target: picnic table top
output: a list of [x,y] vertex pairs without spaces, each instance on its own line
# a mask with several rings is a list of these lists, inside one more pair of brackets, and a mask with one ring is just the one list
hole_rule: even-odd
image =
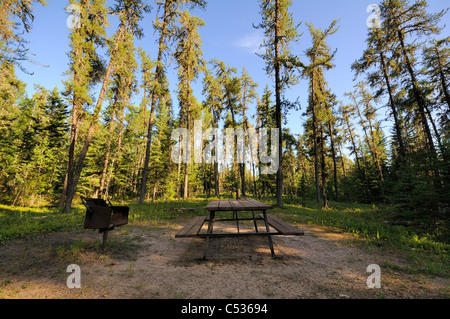
[[205,210],[214,211],[250,211],[263,210],[272,209],[273,207],[272,205],[266,204],[253,199],[243,199],[241,200],[215,200],[210,202],[205,208]]

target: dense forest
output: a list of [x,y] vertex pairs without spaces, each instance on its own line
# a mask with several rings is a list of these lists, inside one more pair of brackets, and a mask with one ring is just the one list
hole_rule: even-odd
[[[339,20],[330,21],[328,29],[318,29],[313,24],[294,21],[290,8],[293,0],[260,0],[258,10],[261,19],[252,23],[264,33],[263,51],[253,57],[264,62],[267,74],[273,84],[266,86],[260,97],[254,89],[258,86],[246,69],[239,70],[218,58],[207,61],[203,57],[199,29],[207,27],[202,19],[192,12],[207,12],[206,0],[114,0],[67,0],[68,10],[76,10],[67,53],[70,58],[61,90],[38,86],[35,95],[27,96],[25,83],[19,79],[17,72],[27,72],[22,63],[31,59],[23,33],[32,32],[35,6],[46,5],[45,0],[3,0],[0,7],[0,202],[11,205],[54,205],[67,214],[79,195],[139,202],[201,197],[274,198],[279,206],[291,201],[302,202],[313,199],[327,208],[330,201],[388,204],[417,217],[438,221],[448,220],[450,197],[450,37],[440,34],[448,11],[428,12],[426,0],[383,0],[379,6],[379,22],[375,19],[367,32],[366,49],[355,55],[351,68],[355,77],[354,87],[349,87],[345,97],[350,103],[343,103],[327,82],[327,71],[333,68],[336,51],[327,41],[339,31]],[[277,155],[280,164],[275,174],[264,174],[265,163],[260,160],[261,145],[249,143],[243,150],[244,161],[171,161],[171,154],[180,142],[172,138],[172,131],[181,127],[193,133],[199,120],[203,132],[222,131],[232,128],[246,131],[279,128]],[[286,127],[288,111],[298,107],[298,102],[285,99],[285,90],[299,84],[308,87],[308,105],[302,105],[304,124],[302,135],[293,134]],[[168,60],[176,64],[178,79],[177,96],[171,96],[167,74]],[[145,36],[158,43],[158,55],[153,57],[134,43]],[[224,141],[212,134],[203,139],[201,147],[217,150]],[[307,31],[312,40],[305,52],[295,52],[293,46]],[[152,14],[154,33],[144,35],[140,22]],[[114,34],[108,38],[105,27],[112,16],[120,20]],[[389,135],[380,128],[380,118],[389,113]],[[193,81],[202,82],[202,92],[193,92]],[[134,102],[138,92],[144,97],[138,104]],[[250,113],[249,105],[256,105],[256,113]]]

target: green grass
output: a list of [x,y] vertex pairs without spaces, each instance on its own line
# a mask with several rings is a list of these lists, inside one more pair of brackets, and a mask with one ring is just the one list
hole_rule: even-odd
[[274,213],[279,214],[287,221],[294,223],[312,224],[323,226],[331,226],[351,234],[358,238],[366,239],[362,242],[368,247],[379,247],[387,252],[393,250],[399,253],[410,262],[409,273],[424,273],[449,277],[450,273],[449,243],[441,239],[446,237],[432,235],[428,232],[429,228],[423,224],[407,227],[387,224],[385,221],[398,219],[398,213],[391,207],[345,203],[330,203],[330,209],[323,210],[317,202],[307,202],[305,206],[294,204],[287,204],[282,208],[275,208]]
[[[362,242],[369,247],[379,247],[383,249],[394,249],[407,259],[411,260],[411,272],[434,274],[449,276],[449,250],[450,244],[441,237],[430,234],[422,224],[412,227],[396,226],[387,224],[383,221],[398,219],[398,214],[393,207],[346,203],[331,202],[328,210],[321,209],[321,205],[313,201],[307,201],[304,206],[294,203],[287,202],[283,208],[275,207],[271,212],[292,223],[311,224],[322,226],[333,226],[356,237],[366,239]],[[35,208],[0,205],[0,244],[13,239],[22,238],[35,234],[59,231],[83,231],[85,208],[81,205],[75,206],[71,214],[60,214],[57,208],[47,207]],[[134,203],[127,203],[130,207],[129,224],[165,220],[171,220],[181,216],[188,217],[207,214],[203,209],[192,211],[176,211],[175,208],[202,208],[212,199],[199,199],[160,201],[142,204]],[[265,199],[264,202],[274,204],[273,199]]]
[[191,199],[187,200],[158,201],[154,203],[149,203],[141,204],[135,203],[127,204],[130,208],[129,218],[130,222],[146,220],[167,220],[176,218],[182,215],[192,216],[197,215],[204,215],[205,211],[201,209],[193,211],[177,211],[171,209],[182,208],[200,208],[206,206],[211,199]]
[[326,210],[322,209],[317,203],[309,203],[304,207],[300,205],[288,204],[283,208],[277,208],[274,212],[290,214],[291,221],[302,223],[307,223],[326,226],[333,226],[353,234],[357,237],[367,239],[369,243],[375,244],[379,246],[384,245],[388,245],[397,248],[402,248],[407,247],[431,252],[437,254],[447,254],[450,246],[449,243],[439,241],[436,237],[424,232],[422,225],[418,225],[414,227],[408,227],[391,225],[384,222],[396,218],[396,213],[389,207],[379,207],[372,205],[341,203],[330,203],[330,209]]
[[54,231],[67,231],[79,229],[79,226],[83,224],[84,218],[84,213],[82,209],[78,208],[74,208],[72,214],[60,214],[56,208],[46,207],[37,208],[25,207],[19,207],[0,205],[0,243],[8,240],[26,237],[33,234],[53,232]]
[[[59,209],[54,207],[24,207],[0,205],[0,243],[8,240],[22,238],[33,234],[54,232],[55,231],[80,231],[83,227],[85,212],[84,206],[80,205],[75,205],[70,214],[61,214]],[[129,222],[152,220],[167,220],[175,218],[183,214],[204,214],[204,210],[200,210],[193,212],[183,212],[170,210],[174,208],[182,208],[205,207],[209,200],[201,199],[191,199],[186,201],[159,201],[155,203],[138,204],[134,203],[126,204],[130,206]],[[113,203],[118,205],[120,203]]]

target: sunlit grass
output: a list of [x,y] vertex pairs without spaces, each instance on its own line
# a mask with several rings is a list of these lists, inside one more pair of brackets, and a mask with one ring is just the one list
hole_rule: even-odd
[[84,215],[82,209],[78,208],[74,208],[71,214],[63,214],[59,213],[58,209],[53,207],[41,207],[37,208],[33,207],[20,207],[0,205],[0,242],[12,239],[22,238],[32,234],[45,233],[56,231],[72,230],[79,229],[83,222]]

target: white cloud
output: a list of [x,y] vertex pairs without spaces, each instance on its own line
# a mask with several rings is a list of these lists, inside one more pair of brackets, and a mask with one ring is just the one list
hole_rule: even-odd
[[258,31],[253,32],[255,33],[245,35],[241,37],[241,38],[234,42],[234,46],[242,49],[248,52],[249,53],[261,53],[265,50],[259,47],[263,43],[264,39],[263,33]]

